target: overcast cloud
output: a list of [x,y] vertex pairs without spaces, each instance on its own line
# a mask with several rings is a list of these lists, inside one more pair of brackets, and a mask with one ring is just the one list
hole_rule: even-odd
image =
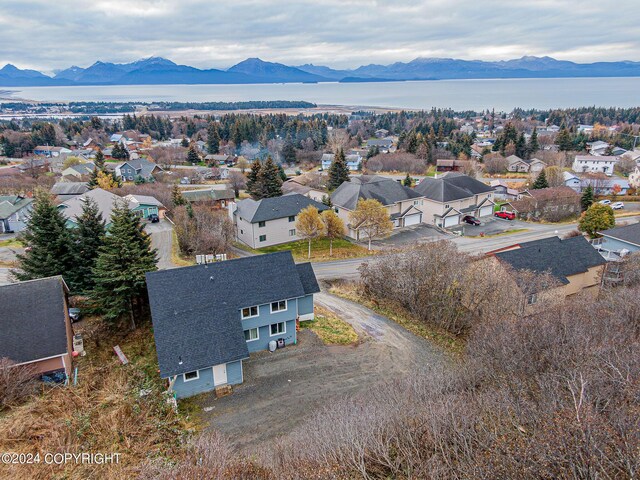
[[166,57],[178,63],[204,68],[226,68],[250,56],[292,65],[311,63],[340,68],[356,67],[363,64],[408,61],[419,56],[491,60],[509,59],[527,55],[549,55],[556,58],[581,62],[616,60],[640,60],[640,11],[636,0],[620,0],[614,3],[589,0],[533,0],[526,2],[515,0],[407,0],[386,1],[364,0],[222,0],[0,0],[0,66],[8,63],[49,72],[75,65],[85,67],[97,60],[126,62],[154,55]]

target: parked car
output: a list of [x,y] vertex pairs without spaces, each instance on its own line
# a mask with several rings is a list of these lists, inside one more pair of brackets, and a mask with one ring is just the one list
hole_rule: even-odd
[[158,223],[160,219],[159,218],[158,214],[153,213],[148,216],[148,220],[152,223]]
[[624,209],[624,203],[620,201],[612,204],[611,207],[613,210],[617,210]]
[[187,177],[182,177],[180,181],[180,184],[187,185],[191,183],[189,178]]
[[494,213],[494,217],[495,216],[499,218],[510,220],[515,220],[516,216],[515,212],[505,211],[499,211]]
[[607,199],[599,201],[600,204],[605,205],[609,205],[611,204],[611,200]]
[[463,222],[467,223],[468,224],[477,226],[481,224],[481,223],[478,219],[473,216],[468,215],[463,217]]
[[82,316],[82,311],[78,308],[69,308],[69,316],[71,320],[71,322],[76,322],[80,320]]

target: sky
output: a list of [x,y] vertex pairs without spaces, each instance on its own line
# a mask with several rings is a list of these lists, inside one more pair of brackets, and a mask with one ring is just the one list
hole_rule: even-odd
[[618,0],[612,9],[610,2],[599,0],[412,0],[278,0],[0,0],[0,66],[11,63],[21,68],[32,68],[48,73],[74,65],[86,67],[98,60],[122,63],[152,56],[161,56],[182,64],[203,68],[226,68],[249,57],[295,65],[311,63],[339,68],[349,68],[372,63],[385,64],[422,57],[448,57],[465,59],[504,60],[528,55],[545,56],[580,62],[630,60],[640,61],[640,11],[636,0]]

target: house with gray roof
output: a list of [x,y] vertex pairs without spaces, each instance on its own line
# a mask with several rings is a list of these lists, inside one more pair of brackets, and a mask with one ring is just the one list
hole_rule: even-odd
[[223,188],[215,188],[220,185],[216,185],[206,189],[190,190],[182,190],[182,196],[191,203],[206,205],[209,205],[213,208],[225,208],[235,200],[235,194],[232,188],[226,186]]
[[139,159],[132,159],[116,166],[115,169],[116,176],[126,181],[134,181],[138,178],[141,178],[147,181],[154,180],[154,175],[164,171],[160,166],[147,160],[138,158]]
[[179,399],[213,390],[217,387],[243,383],[243,363],[252,353],[268,349],[272,341],[281,348],[297,342],[296,323],[301,320],[313,320],[313,294],[321,291],[310,264],[295,264],[291,253],[286,251],[188,267],[151,272],[146,275],[157,354],[161,377],[167,380],[170,391]]
[[96,188],[83,194],[70,199],[58,205],[58,209],[61,209],[63,215],[66,219],[66,226],[69,228],[77,228],[77,219],[82,213],[83,206],[87,199],[92,199],[97,203],[99,211],[106,223],[106,227],[109,228],[111,220],[111,215],[117,201],[122,201],[122,197],[100,188]]
[[34,198],[29,198],[19,195],[6,195],[0,197],[0,233],[20,232],[26,228],[26,224],[33,206]]
[[260,248],[300,240],[296,230],[295,222],[300,211],[307,207],[312,206],[321,212],[330,208],[325,205],[301,194],[291,193],[279,197],[265,198],[260,200],[246,199],[238,202],[233,209],[232,215],[237,239],[252,248]]
[[[357,171],[361,169],[363,159],[361,155],[356,153],[357,154],[351,154],[345,155],[346,164],[349,171]],[[335,158],[335,154],[331,153],[324,153],[321,158],[321,165],[323,170],[328,170]]]
[[87,182],[66,182],[58,182],[53,185],[50,192],[56,196],[57,201],[63,202],[70,199],[83,194],[89,191],[90,189]]
[[0,357],[5,357],[19,365],[29,365],[38,373],[63,372],[70,376],[72,367],[72,343],[73,333],[69,316],[67,299],[68,289],[61,275],[0,286],[0,331]]
[[476,179],[458,172],[449,172],[435,178],[427,177],[418,184],[414,190],[424,197],[424,223],[432,224],[442,228],[447,228],[459,225],[465,216],[483,217],[492,216],[494,207],[494,189]]
[[597,233],[602,237],[592,240],[592,244],[609,260],[619,260],[627,254],[640,251],[640,223],[635,223],[629,225],[617,227]]
[[129,209],[144,219],[148,219],[152,215],[158,215],[159,218],[163,218],[166,211],[166,209],[162,203],[154,197],[145,195],[130,194],[123,197],[128,203]]
[[342,183],[331,195],[331,202],[336,212],[342,219],[347,227],[348,234],[351,238],[359,239],[359,226],[351,224],[350,213],[356,210],[358,202],[362,200],[374,199],[380,202],[387,210],[395,228],[417,225],[423,222],[423,213],[424,196],[415,190],[405,186],[395,180],[385,177],[372,175],[351,176],[351,181]]
[[81,163],[73,165],[61,171],[62,176],[73,176],[79,178],[83,176],[89,176],[95,169],[95,164],[90,162],[85,163]]
[[389,138],[375,138],[373,139],[369,139],[366,144],[367,148],[378,148],[380,152],[385,153],[389,152],[393,146],[393,139]]

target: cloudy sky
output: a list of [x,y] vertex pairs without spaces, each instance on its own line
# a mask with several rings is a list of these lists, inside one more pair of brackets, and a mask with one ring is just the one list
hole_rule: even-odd
[[204,68],[226,68],[250,56],[290,64],[312,63],[344,68],[365,64],[407,61],[419,56],[491,60],[509,59],[527,55],[549,55],[557,58],[582,62],[609,60],[640,60],[640,10],[636,0],[618,0],[613,9],[607,1],[595,0],[420,0],[217,0],[0,0],[0,66],[10,62],[22,68],[34,68],[48,72],[73,65],[88,66],[96,60],[126,62],[154,55],[166,57],[178,63]]

